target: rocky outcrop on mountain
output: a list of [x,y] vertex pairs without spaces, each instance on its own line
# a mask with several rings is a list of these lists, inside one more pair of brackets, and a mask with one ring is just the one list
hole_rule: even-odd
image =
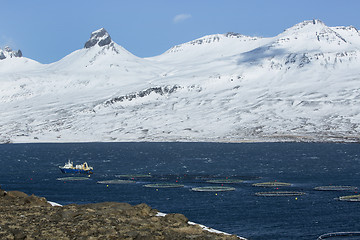
[[7,46],[3,49],[0,48],[0,60],[2,60],[8,58],[18,57],[22,57],[22,53],[21,50],[15,51],[14,51],[9,47]]
[[24,239],[28,240],[39,239],[124,239],[128,240],[135,239],[151,240],[154,239],[199,239],[204,240],[208,239],[229,240],[239,239],[237,236],[214,233],[203,230],[200,226],[188,224],[188,220],[183,214],[169,214],[164,217],[157,216],[157,210],[151,208],[145,204],[140,204],[135,206],[125,203],[109,202],[81,205],[73,204],[60,207],[50,205],[45,198],[40,198],[33,195],[29,196],[27,194],[17,191],[11,191],[7,192],[0,189],[0,239],[6,240],[15,239]]
[[171,86],[167,85],[168,86],[159,87],[153,87],[140,91],[136,93],[132,93],[127,95],[116,97],[106,101],[105,104],[106,105],[112,104],[116,102],[122,102],[126,100],[131,101],[134,99],[138,98],[142,98],[147,96],[153,93],[161,95],[170,94],[176,91],[178,89],[182,87],[178,85]]
[[107,45],[109,45],[112,41],[110,36],[107,31],[103,28],[99,29],[99,30],[92,32],[90,39],[86,42],[84,47],[87,48],[89,48],[94,46],[97,44],[101,47]]

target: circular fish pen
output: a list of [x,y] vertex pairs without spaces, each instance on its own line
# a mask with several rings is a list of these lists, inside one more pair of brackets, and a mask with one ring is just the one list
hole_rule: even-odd
[[64,181],[77,181],[90,180],[90,178],[86,177],[61,177],[63,178],[58,178],[55,180]]
[[180,188],[185,186],[181,184],[165,183],[158,183],[156,184],[149,184],[143,185],[144,187],[151,188]]
[[359,195],[356,195],[342,196],[337,199],[341,201],[356,202],[360,202],[360,193]]
[[291,183],[279,182],[273,181],[275,182],[270,182],[256,183],[251,186],[262,187],[280,187],[289,186],[293,185]]
[[337,239],[345,239],[342,237],[346,237],[346,239],[359,239],[360,233],[360,232],[335,232],[333,233],[329,233],[322,235],[317,238],[317,240],[330,239],[330,238]]
[[127,184],[136,183],[135,181],[127,180],[123,180],[116,179],[112,180],[108,180],[100,181],[96,182],[99,184]]
[[220,192],[229,191],[233,191],[236,189],[233,187],[213,186],[210,186],[206,187],[198,187],[190,189],[193,191],[200,192]]
[[149,178],[153,177],[149,174],[123,174],[119,175],[115,175],[115,177],[120,178],[132,178],[130,179],[137,178]]
[[254,194],[257,196],[264,196],[268,197],[285,196],[300,196],[306,194],[302,192],[286,191],[274,191],[272,192],[258,192]]
[[323,191],[354,191],[358,189],[357,187],[349,186],[318,186],[320,187],[315,187],[314,190]]
[[208,183],[223,184],[232,184],[241,183],[245,181],[238,179],[213,179],[205,181]]

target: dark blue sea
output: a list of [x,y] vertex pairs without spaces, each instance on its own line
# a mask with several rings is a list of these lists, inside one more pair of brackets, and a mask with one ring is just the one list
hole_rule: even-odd
[[[357,194],[355,191],[315,191],[314,187],[332,185],[344,185],[360,187],[360,144],[312,143],[137,143],[73,143],[69,144],[12,144],[0,145],[0,185],[5,190],[17,190],[44,197],[59,204],[86,203],[109,201],[127,202],[131,204],[146,203],[164,213],[182,213],[190,220],[222,231],[245,237],[252,240],[287,239],[307,240],[314,239],[325,233],[343,231],[360,231],[360,202],[345,202],[334,199],[340,196]],[[66,176],[57,167],[65,164],[69,159],[76,164],[87,162],[95,168],[90,180],[76,181],[56,180]],[[265,197],[255,196],[256,192],[279,190],[251,186],[253,183],[275,181],[292,183],[292,186],[280,188],[289,191],[300,191],[307,194],[297,197]],[[234,192],[191,192],[192,187],[215,186],[205,181],[212,179],[224,179],[244,179],[244,183],[224,184],[235,188]],[[97,184],[98,181],[126,178],[117,175],[132,175],[139,174],[152,176],[133,178],[137,183],[119,184]],[[182,183],[184,188],[147,188],[142,185],[151,183]]]

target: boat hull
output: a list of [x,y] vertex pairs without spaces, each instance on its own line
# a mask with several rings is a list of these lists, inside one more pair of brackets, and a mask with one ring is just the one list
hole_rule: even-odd
[[61,172],[64,173],[80,174],[91,174],[94,172],[91,170],[86,170],[78,169],[74,169],[60,168]]

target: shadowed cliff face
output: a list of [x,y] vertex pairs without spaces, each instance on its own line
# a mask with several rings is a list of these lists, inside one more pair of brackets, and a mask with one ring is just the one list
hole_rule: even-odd
[[17,191],[6,192],[0,188],[0,239],[100,239],[175,239],[237,239],[239,237],[207,232],[200,227],[188,224],[188,220],[183,214],[169,214],[164,217],[156,216],[158,211],[145,204],[140,204],[135,206],[125,203],[109,202],[81,205],[72,204],[60,207],[54,207],[49,204],[46,199],[27,194]]

